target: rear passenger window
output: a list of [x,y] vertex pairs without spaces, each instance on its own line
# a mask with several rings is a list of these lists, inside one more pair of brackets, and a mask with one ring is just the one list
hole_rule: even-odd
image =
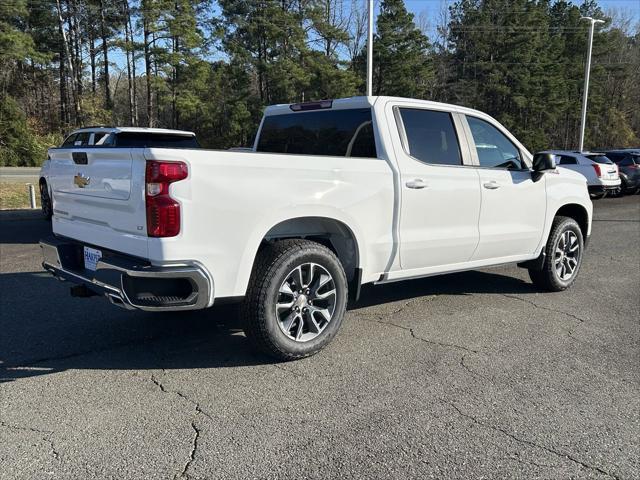
[[400,112],[408,144],[409,154],[416,159],[429,164],[452,165],[462,165],[462,160],[459,145],[451,115],[446,112],[433,111],[420,109],[401,108]]
[[523,163],[519,149],[499,130],[496,127],[485,121],[475,117],[467,116],[468,123],[472,133],[476,148],[479,161],[481,167],[512,169],[521,169],[526,167]]

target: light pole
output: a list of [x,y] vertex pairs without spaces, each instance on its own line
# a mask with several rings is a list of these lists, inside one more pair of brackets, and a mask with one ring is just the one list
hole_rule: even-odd
[[374,0],[368,0],[368,31],[367,54],[367,75],[366,96],[372,96],[373,70],[373,27],[374,5]]
[[579,151],[582,152],[584,147],[584,139],[586,120],[588,94],[591,60],[594,29],[596,23],[604,23],[604,21],[590,17],[581,17],[581,20],[590,20],[589,39],[587,57],[585,69],[585,79],[582,104],[581,124],[579,146]]

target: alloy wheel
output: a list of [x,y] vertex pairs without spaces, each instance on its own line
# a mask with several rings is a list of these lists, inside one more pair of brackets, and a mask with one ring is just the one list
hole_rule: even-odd
[[285,278],[278,291],[278,296],[275,309],[279,327],[288,338],[298,342],[307,342],[314,339],[324,331],[331,321],[336,307],[336,286],[333,278],[329,272],[321,265],[309,262],[301,265],[292,270]]
[[570,230],[567,230],[561,234],[554,252],[554,267],[559,278],[563,281],[569,281],[575,274],[579,265],[581,252],[580,249],[580,243],[576,233]]

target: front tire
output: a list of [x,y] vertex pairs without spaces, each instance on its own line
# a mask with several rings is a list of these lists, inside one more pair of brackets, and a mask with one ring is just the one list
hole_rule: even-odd
[[574,219],[569,217],[558,216],[554,220],[545,249],[545,260],[541,270],[529,269],[529,275],[533,283],[540,288],[554,292],[566,290],[575,282],[581,265],[584,248],[584,241],[580,227]]
[[333,252],[323,245],[312,241],[296,239],[287,239],[268,244],[258,254],[247,293],[241,309],[245,334],[254,347],[266,354],[280,360],[293,360],[313,355],[329,344],[337,333],[342,322],[346,308],[348,289],[346,275],[340,262]]

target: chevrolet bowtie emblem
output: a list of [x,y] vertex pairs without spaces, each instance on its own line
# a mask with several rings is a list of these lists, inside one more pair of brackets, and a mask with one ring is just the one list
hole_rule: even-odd
[[80,173],[78,173],[78,174],[74,176],[74,184],[80,188],[85,188],[90,182],[90,177],[85,176]]

